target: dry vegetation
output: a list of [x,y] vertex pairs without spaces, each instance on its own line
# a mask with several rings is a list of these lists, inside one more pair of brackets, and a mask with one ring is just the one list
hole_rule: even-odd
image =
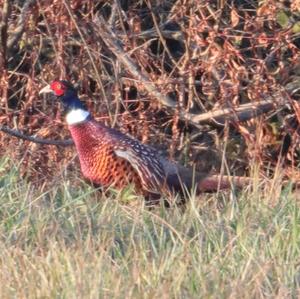
[[130,200],[129,196],[119,193],[103,195],[101,201],[97,191],[81,182],[81,188],[74,187],[74,183],[61,178],[58,183],[43,191],[23,181],[19,182],[19,166],[5,160],[0,160],[0,171],[9,163],[10,169],[0,181],[0,298],[199,298],[299,298],[300,282],[299,276],[300,236],[300,209],[289,187],[283,192],[274,193],[271,188],[264,191],[256,185],[253,191],[240,193],[238,202],[232,196],[231,201],[225,200],[221,210],[217,205],[222,198],[211,195],[202,196],[201,200],[192,196],[183,213],[179,208],[165,209],[161,206],[151,210],[145,208],[141,199],[139,205],[132,194],[132,204],[123,204],[122,200]]
[[19,139],[0,131],[0,286],[1,298],[164,298],[199,298],[199,293],[204,297],[256,298],[271,297],[283,298],[299,296],[300,209],[289,185],[282,191],[281,180],[295,181],[300,179],[298,167],[300,161],[299,142],[300,107],[298,102],[300,83],[300,1],[246,0],[221,1],[169,0],[114,1],[72,0],[53,1],[33,0],[1,0],[0,5],[0,129],[7,127],[41,138],[60,140],[69,138],[59,104],[52,99],[40,97],[37,92],[47,83],[56,78],[68,79],[77,85],[81,97],[96,118],[158,148],[166,155],[184,164],[195,164],[200,171],[246,175],[267,178],[270,184],[262,185],[254,182],[251,190],[243,190],[236,202],[236,193],[204,195],[202,203],[192,197],[184,213],[176,208],[165,211],[162,206],[149,211],[138,200],[138,208],[121,204],[137,198],[129,192],[111,194],[110,201],[99,201],[99,194],[79,180],[78,162],[72,146],[42,145]]
[[[0,123],[43,138],[62,139],[68,135],[61,116],[58,103],[39,97],[38,90],[53,78],[66,78],[77,84],[82,98],[97,118],[163,150],[168,156],[184,163],[195,163],[198,169],[219,172],[222,168],[222,159],[226,156],[226,172],[238,174],[248,174],[253,163],[261,165],[261,173],[268,176],[272,175],[274,166],[282,155],[286,177],[299,176],[295,168],[299,162],[298,149],[299,104],[297,92],[299,85],[299,1],[262,1],[259,5],[254,1],[190,1],[28,1],[3,1],[1,13],[0,83],[1,107]],[[7,153],[15,160],[22,160],[21,170],[35,179],[49,180],[57,174],[58,166],[65,168],[72,158],[73,150],[22,142],[5,134],[0,134],[1,154]]]

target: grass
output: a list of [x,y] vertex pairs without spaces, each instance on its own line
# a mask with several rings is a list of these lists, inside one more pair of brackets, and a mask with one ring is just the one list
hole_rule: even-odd
[[286,188],[273,198],[266,196],[270,190],[242,191],[238,196],[239,200],[228,200],[230,194],[204,195],[199,198],[191,198],[185,209],[157,207],[150,210],[145,207],[141,199],[132,195],[129,203],[125,204],[119,201],[120,194],[101,195],[95,190],[83,183],[75,186],[65,178],[50,187],[37,187],[19,178],[17,166],[13,166],[11,162],[3,159],[0,166],[0,298],[7,298],[269,298],[299,298],[300,274],[299,270],[300,232],[300,212],[299,205],[290,189]]

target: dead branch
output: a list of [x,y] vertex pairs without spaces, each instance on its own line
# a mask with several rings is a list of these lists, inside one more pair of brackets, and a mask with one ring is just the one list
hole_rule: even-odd
[[4,69],[6,68],[7,52],[7,48],[8,28],[8,20],[11,10],[11,5],[10,1],[6,0],[3,4],[2,16],[2,20],[0,24],[0,69]]
[[225,122],[225,120],[229,121],[246,121],[257,117],[262,114],[267,113],[278,107],[285,105],[287,102],[282,96],[282,95],[279,91],[275,96],[271,96],[264,100],[243,104],[238,107],[234,108],[224,108],[213,111],[206,112],[193,117],[192,121],[201,123],[206,122],[210,120],[214,120],[219,123]]
[[99,31],[104,42],[107,46],[122,63],[135,78],[140,81],[148,92],[159,100],[159,102],[165,106],[172,108],[176,108],[176,102],[169,97],[161,93],[150,79],[148,75],[140,70],[139,68],[123,49],[121,45],[117,42],[118,39],[114,32],[106,25],[102,17],[100,15],[95,19],[95,23],[102,29]]
[[[164,30],[159,31],[164,38],[173,39],[178,41],[182,43],[184,43],[184,36],[182,32],[180,31]],[[154,38],[158,38],[159,36],[159,35],[156,30],[152,29],[150,29],[140,33],[134,34],[131,36],[135,38],[145,39]],[[163,26],[159,26],[160,29]],[[124,34],[120,34],[121,36],[123,35],[124,37]]]
[[0,127],[0,131],[1,131],[15,137],[32,142],[47,145],[65,146],[69,146],[74,144],[73,140],[69,139],[65,140],[58,140],[44,139],[28,135],[26,135],[17,130],[11,129],[6,126],[2,125]]
[[[283,96],[281,92],[279,92],[273,96],[263,100],[245,104],[235,108],[224,108],[199,114],[195,114],[186,112],[180,112],[180,118],[185,121],[187,121],[197,127],[202,123],[206,123],[214,121],[222,124],[225,120],[230,121],[245,121],[256,117],[264,113],[267,113],[280,106],[287,104],[287,100]],[[176,102],[169,97],[161,93],[146,73],[142,71],[123,49],[118,41],[119,39],[115,34],[106,24],[102,16],[98,15],[95,22],[101,29],[99,31],[104,42],[107,46],[122,63],[127,69],[143,86],[148,92],[150,94],[156,98],[161,104],[174,110],[176,107]],[[286,91],[291,94],[296,87],[298,82],[293,82],[286,86]]]

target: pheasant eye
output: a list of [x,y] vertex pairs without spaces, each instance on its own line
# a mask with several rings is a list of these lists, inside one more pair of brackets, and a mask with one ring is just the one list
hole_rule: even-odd
[[54,91],[57,96],[60,96],[64,94],[65,89],[63,85],[59,82],[53,82],[51,85],[51,89]]

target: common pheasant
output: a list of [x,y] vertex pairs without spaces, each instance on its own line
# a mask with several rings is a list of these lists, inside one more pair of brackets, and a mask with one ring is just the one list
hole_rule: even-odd
[[[121,189],[130,184],[134,186],[136,192],[150,198],[156,195],[175,193],[177,192],[184,193],[186,189],[190,191],[195,181],[198,191],[203,187],[215,189],[218,181],[214,180],[206,180],[205,186],[199,182],[206,176],[201,174],[188,170],[182,166],[174,163],[163,157],[154,149],[112,128],[108,127],[102,123],[96,122],[80,100],[75,89],[69,82],[61,80],[56,80],[41,90],[39,94],[51,92],[61,101],[66,111],[66,120],[77,150],[83,175],[94,184],[105,186],[113,185],[116,189]],[[226,186],[222,182],[221,188]]]

